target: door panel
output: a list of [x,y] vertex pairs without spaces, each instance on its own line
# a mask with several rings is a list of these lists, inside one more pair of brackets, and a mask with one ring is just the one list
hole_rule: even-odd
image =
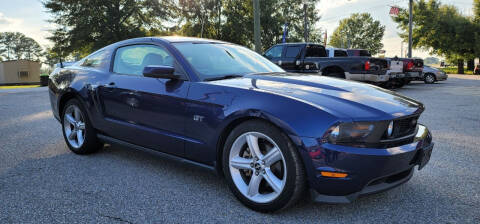
[[183,71],[167,50],[159,46],[146,44],[124,46],[117,49],[114,60],[113,70],[106,84],[98,86],[99,103],[108,128],[106,133],[115,138],[145,147],[177,155],[184,156],[184,133],[186,110],[185,102],[190,82],[181,80],[160,79],[143,76],[143,67],[159,65],[175,67],[175,74],[185,77]]
[[284,56],[282,59],[282,65],[281,67],[287,71],[295,72],[299,70],[300,62],[297,64],[297,59],[298,61],[302,48],[302,46],[292,45],[294,46],[287,46],[285,50]]
[[110,81],[116,86],[100,86],[99,91],[101,102],[103,106],[105,119],[109,124],[108,134],[116,138],[132,143],[157,150],[183,156],[184,138],[184,125],[186,117],[185,104],[185,98],[188,92],[189,82],[181,81],[175,81],[135,76],[121,75],[112,75]]

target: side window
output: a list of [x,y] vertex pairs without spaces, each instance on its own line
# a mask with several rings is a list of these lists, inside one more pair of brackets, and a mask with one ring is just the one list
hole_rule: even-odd
[[265,56],[268,58],[280,58],[282,54],[283,48],[283,46],[276,46],[272,48],[265,53]]
[[108,51],[104,50],[97,52],[90,55],[86,57],[81,65],[82,67],[86,67],[99,68],[106,66],[108,64],[109,60],[107,60],[108,58]]
[[299,46],[289,46],[288,48],[287,46],[285,57],[288,58],[296,58],[299,54],[301,50],[301,47]]
[[346,57],[348,56],[346,52],[341,50],[335,50],[334,53],[334,57]]
[[173,58],[168,51],[160,47],[152,45],[132,45],[118,48],[115,55],[113,70],[114,73],[143,76],[143,70],[146,66],[155,65],[171,66],[175,67],[176,72],[182,70],[176,66]]
[[326,52],[324,48],[319,46],[309,46],[306,51],[305,58],[314,57],[326,57]]

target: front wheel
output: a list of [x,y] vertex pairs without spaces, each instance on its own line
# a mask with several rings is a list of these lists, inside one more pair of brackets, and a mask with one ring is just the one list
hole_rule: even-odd
[[433,74],[429,73],[427,73],[426,75],[425,73],[424,82],[427,84],[433,84],[435,81],[435,76]]
[[228,137],[224,147],[223,162],[223,169],[228,185],[236,197],[244,204],[251,209],[262,212],[271,212],[285,208],[297,201],[305,191],[306,182],[304,168],[297,151],[288,138],[276,127],[268,123],[260,121],[248,121],[238,126],[232,131]]

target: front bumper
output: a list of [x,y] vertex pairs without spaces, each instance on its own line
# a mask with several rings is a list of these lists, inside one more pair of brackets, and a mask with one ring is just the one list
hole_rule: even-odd
[[[433,146],[431,134],[425,126],[419,125],[418,130],[413,142],[408,144],[396,147],[383,149],[363,148],[358,148],[328,144],[316,144],[312,142],[315,146],[309,145],[308,139],[303,139],[304,143],[307,143],[307,152],[303,155],[307,171],[312,196],[314,201],[332,203],[347,203],[351,202],[360,196],[379,192],[390,189],[408,181],[413,175],[415,166],[419,166],[419,170],[427,163],[430,157]],[[340,178],[324,177],[319,173],[323,171],[348,173],[348,177]]]
[[442,73],[440,74],[436,74],[436,80],[439,81],[444,81],[448,79],[448,75],[446,73]]

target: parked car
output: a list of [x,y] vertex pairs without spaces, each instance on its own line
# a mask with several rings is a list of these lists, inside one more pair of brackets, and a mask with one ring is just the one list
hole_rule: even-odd
[[424,67],[423,59],[407,58],[399,58],[399,60],[403,61],[403,63],[404,67],[403,72],[405,75],[406,84],[407,84],[411,81],[420,80],[418,81],[423,81],[423,65]]
[[362,49],[347,49],[347,52],[348,56],[352,57],[355,56],[363,56],[370,57],[372,56],[370,52],[368,50]]
[[334,48],[325,49],[324,45],[309,43],[289,43],[285,44],[278,44],[273,46],[265,52],[264,56],[287,71],[298,73],[318,73],[325,76],[340,78],[351,80],[370,82],[379,84],[388,81],[388,76],[386,73],[388,65],[386,60],[377,58],[365,57],[349,57],[344,49]]
[[428,66],[425,65],[423,68],[423,75],[422,77],[424,82],[428,84],[431,84],[436,82],[437,81],[443,81],[447,80],[448,76],[444,71],[439,70],[439,69]]
[[248,207],[258,211],[267,212],[285,208],[301,198],[308,188],[312,189],[312,195],[316,201],[333,202],[350,202],[359,196],[385,190],[407,182],[412,176],[415,168],[421,169],[427,164],[433,149],[432,137],[426,126],[416,123],[425,108],[421,103],[393,92],[365,84],[310,74],[292,74],[285,71],[260,55],[244,47],[220,41],[180,37],[156,37],[125,40],[100,49],[71,66],[55,70],[49,77],[49,96],[54,117],[60,122],[65,141],[72,152],[79,154],[92,153],[102,148],[104,142],[145,150],[154,150],[167,157],[213,170],[224,176],[234,195]]

